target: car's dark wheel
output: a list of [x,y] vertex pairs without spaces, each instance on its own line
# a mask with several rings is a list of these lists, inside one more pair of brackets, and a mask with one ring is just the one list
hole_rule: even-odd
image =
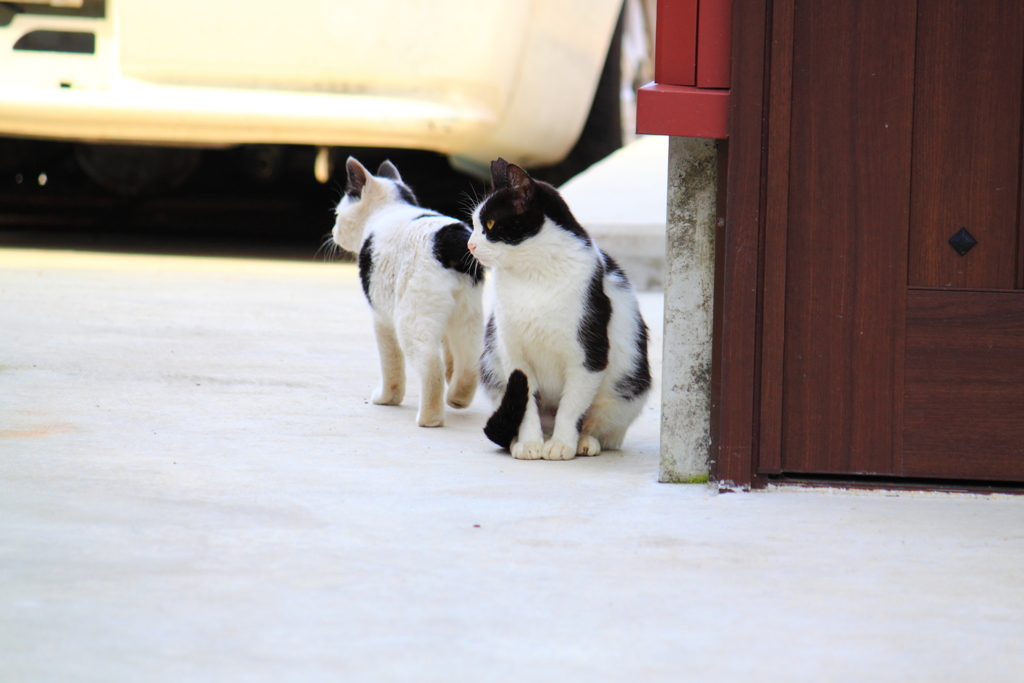
[[77,144],[75,148],[75,157],[84,172],[97,184],[121,196],[132,197],[157,195],[180,186],[196,171],[202,158],[202,151],[194,148],[174,148],[150,146],[120,145]]

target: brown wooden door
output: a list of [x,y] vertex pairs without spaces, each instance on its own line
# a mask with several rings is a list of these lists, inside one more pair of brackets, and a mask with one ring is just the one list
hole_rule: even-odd
[[[1021,212],[1022,92],[1024,85],[1024,4],[1017,0],[776,0],[773,8],[766,191],[761,472],[852,474],[1024,481],[1024,265]],[[977,243],[962,256],[948,241],[963,228]]]

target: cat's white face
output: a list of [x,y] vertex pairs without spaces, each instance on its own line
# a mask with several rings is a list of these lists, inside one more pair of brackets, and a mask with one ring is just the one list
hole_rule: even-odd
[[356,159],[350,156],[346,163],[348,181],[345,194],[336,207],[336,219],[332,234],[334,242],[350,252],[356,252],[360,248],[367,219],[375,212],[390,204],[399,203],[418,205],[415,196],[402,180],[397,168],[388,161],[381,163],[377,177],[373,175]]
[[485,226],[481,223],[480,211],[484,204],[480,204],[474,211],[472,215],[472,233],[467,246],[474,257],[485,267],[494,267],[501,262],[500,248],[503,245],[491,243],[485,236]]
[[336,220],[332,232],[333,241],[347,251],[356,252],[360,247],[363,231],[363,216],[364,212],[359,210],[361,201],[346,194],[336,207]]
[[576,221],[555,188],[543,182],[535,181],[522,169],[499,159],[492,164],[492,174],[495,190],[477,206],[472,215],[473,231],[467,246],[480,263],[490,268],[544,268],[555,257],[575,244],[574,240],[590,246],[590,239]]

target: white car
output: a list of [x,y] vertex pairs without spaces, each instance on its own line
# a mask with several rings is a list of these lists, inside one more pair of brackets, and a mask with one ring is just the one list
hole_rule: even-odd
[[611,88],[611,102],[594,101],[622,7],[622,0],[298,0],[283,2],[236,0],[32,0],[0,4],[0,137],[175,146],[222,147],[247,144],[300,144],[323,148],[360,146],[430,150],[447,155],[456,168],[485,178],[490,160],[499,156],[532,168],[562,161],[580,137],[593,105],[618,105],[618,87]]

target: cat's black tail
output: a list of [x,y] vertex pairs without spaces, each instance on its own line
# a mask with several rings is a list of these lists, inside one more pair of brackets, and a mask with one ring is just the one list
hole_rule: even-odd
[[518,434],[520,426],[525,414],[529,397],[529,388],[526,376],[521,370],[514,370],[510,377],[500,404],[496,410],[489,419],[484,429],[485,435],[493,442],[503,448],[508,449]]

